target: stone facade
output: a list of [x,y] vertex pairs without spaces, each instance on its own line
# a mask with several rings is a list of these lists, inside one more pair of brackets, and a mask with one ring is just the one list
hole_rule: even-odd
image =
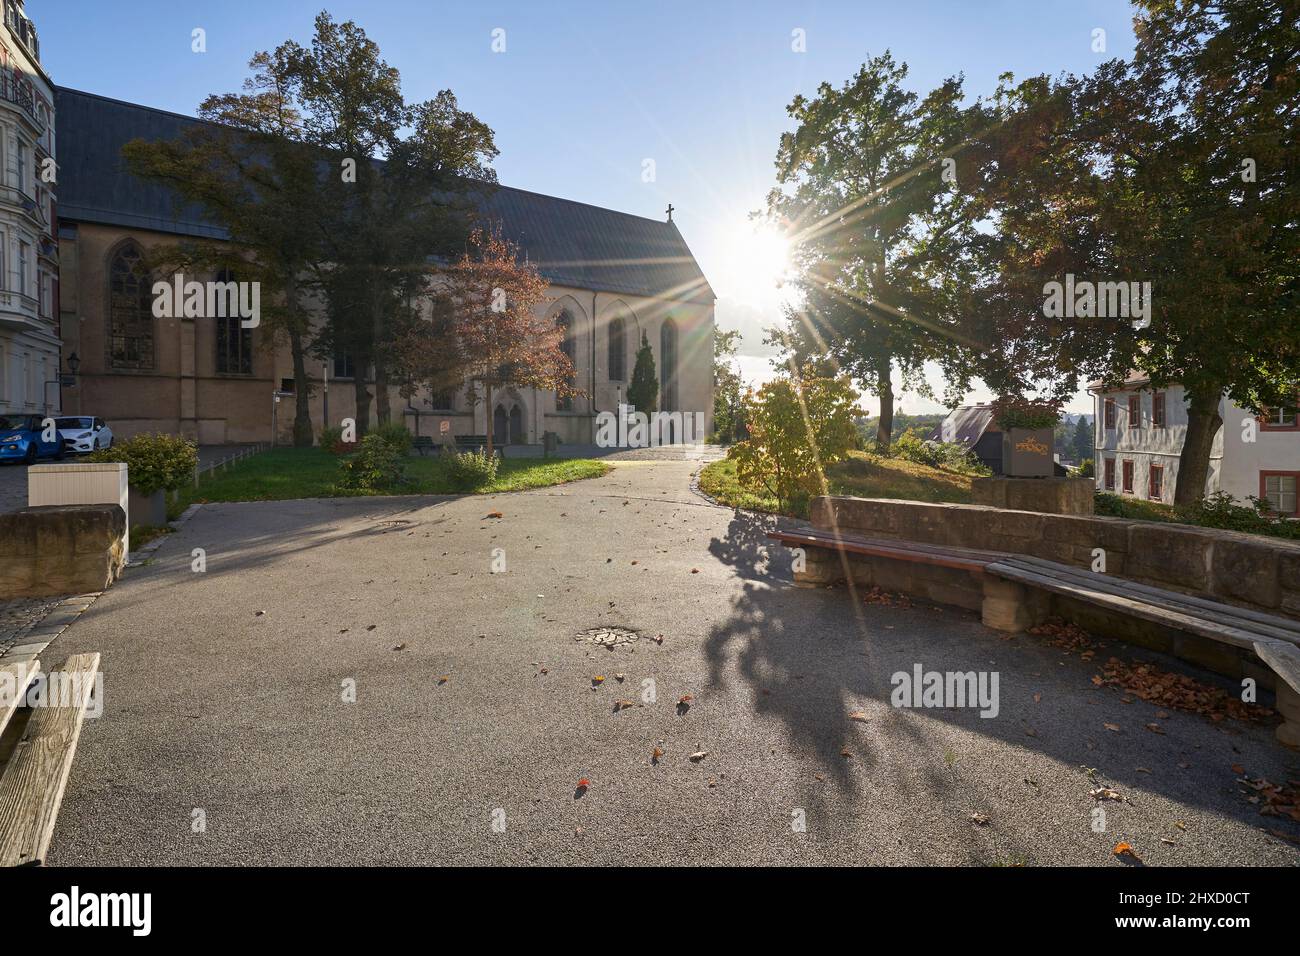
[[59,413],[60,346],[58,324],[58,252],[53,233],[55,206],[56,155],[53,86],[40,65],[39,40],[20,0],[3,0],[3,16],[0,20],[0,415]]

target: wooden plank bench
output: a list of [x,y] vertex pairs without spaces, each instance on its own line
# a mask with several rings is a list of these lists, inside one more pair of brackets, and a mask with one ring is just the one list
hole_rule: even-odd
[[[6,722],[10,727],[0,727],[0,740],[14,745],[0,773],[0,866],[39,865],[45,860],[71,767],[84,718],[93,691],[101,657],[96,652],[69,657],[55,674],[41,678],[49,681],[50,700],[42,707],[9,709]],[[25,716],[20,735],[15,733],[16,724]]]
[[1231,646],[1259,658],[1275,673],[1278,709],[1286,721],[1277,731],[1279,741],[1300,748],[1300,621],[1192,595],[1175,592],[1040,558],[827,531],[821,528],[769,533],[769,537],[791,546],[821,551],[810,572],[796,575],[796,584],[816,586],[845,579],[843,560],[846,554],[897,560],[970,572],[983,582],[982,619],[987,626],[1004,631],[1018,631],[1042,622],[1051,607],[1042,597],[1053,594]]
[[415,436],[412,441],[412,449],[419,452],[423,456],[430,450],[437,451],[438,447],[431,436]]

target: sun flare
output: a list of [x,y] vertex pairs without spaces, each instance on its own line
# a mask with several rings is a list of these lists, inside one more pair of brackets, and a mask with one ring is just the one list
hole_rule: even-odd
[[771,307],[783,304],[788,294],[788,288],[782,286],[790,267],[790,248],[786,237],[777,229],[765,224],[747,222],[731,234],[726,244],[723,274],[719,278],[717,293],[759,307]]

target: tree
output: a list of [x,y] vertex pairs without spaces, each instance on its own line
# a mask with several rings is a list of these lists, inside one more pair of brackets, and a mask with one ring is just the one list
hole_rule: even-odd
[[795,369],[811,357],[828,357],[880,398],[881,412],[877,427],[877,445],[886,452],[892,436],[893,371],[901,371],[906,386],[928,395],[922,367],[928,360],[942,363],[954,394],[964,391],[969,378],[959,317],[952,307],[961,282],[953,280],[948,262],[975,225],[967,213],[968,199],[954,187],[955,156],[981,114],[962,107],[962,80],[950,79],[922,99],[902,87],[908,70],[887,52],[866,62],[842,88],[821,83],[813,100],[798,95],[787,109],[798,125],[794,132],[783,134],[777,156],[777,187],[769,193],[767,214],[792,236],[796,274],[792,284],[803,294],[803,307],[792,314],[786,340]]
[[738,350],[740,332],[735,330],[727,331],[715,328],[713,373],[714,387],[714,428],[717,442],[727,444],[745,437],[744,398],[744,385],[734,361]]
[[487,410],[487,455],[493,452],[492,390],[509,386],[552,389],[562,396],[577,393],[570,383],[575,371],[562,346],[563,330],[537,310],[546,303],[548,285],[533,263],[520,262],[518,245],[503,239],[499,231],[489,232],[479,228],[470,233],[469,251],[450,267],[431,274],[426,295],[430,298],[431,321],[416,324],[405,330],[393,347],[394,363],[408,382],[428,384],[444,381],[450,373],[469,380],[475,395],[481,385]]
[[317,286],[326,298],[326,322],[314,337],[313,350],[324,360],[345,351],[358,369],[354,381],[358,431],[365,432],[371,418],[367,370],[373,368],[378,421],[389,421],[388,390],[394,340],[415,320],[411,301],[419,294],[433,258],[452,259],[464,246],[480,191],[496,180],[488,164],[497,154],[491,129],[458,106],[455,96],[445,89],[426,102],[408,104],[402,95],[399,72],[382,59],[378,46],[352,21],[337,23],[324,11],[316,17],[312,42],[308,48],[289,40],[275,51],[290,80],[305,139],[318,150],[321,202],[325,212],[319,231],[329,263],[317,272]]
[[744,484],[767,492],[777,499],[779,509],[785,511],[787,504],[806,501],[811,495],[827,493],[824,468],[844,457],[856,444],[857,395],[846,375],[835,378],[805,375],[777,377],[746,398],[749,438],[732,446],[727,456],[736,462],[738,479]]
[[1073,434],[1072,449],[1075,460],[1080,462],[1093,458],[1094,452],[1094,437],[1092,423],[1081,414],[1076,422]]
[[[1139,0],[1134,59],[1104,63],[1091,77],[1040,78],[1000,89],[997,101],[1002,122],[971,185],[996,232],[978,253],[983,267],[970,295],[997,375],[1007,380],[1042,380],[1058,395],[1076,390],[1084,374],[1116,388],[1133,368],[1149,374],[1153,390],[1178,382],[1187,390],[1188,426],[1181,451],[1175,504],[1190,505],[1205,494],[1211,450],[1222,423],[1218,409],[1224,393],[1253,411],[1292,402],[1300,367],[1300,313],[1296,309],[1300,255],[1300,73],[1296,65],[1297,13],[1290,0]],[[1086,307],[1069,318],[1044,313],[1045,283],[1070,275],[1095,282],[1149,282],[1152,293],[1144,316]]]
[[643,332],[640,346],[637,352],[632,376],[628,390],[628,404],[635,409],[648,415],[657,411],[659,385],[653,355],[645,333]]

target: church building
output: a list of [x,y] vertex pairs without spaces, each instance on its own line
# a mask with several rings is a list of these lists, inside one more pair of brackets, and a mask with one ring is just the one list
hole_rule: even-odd
[[[294,404],[292,363],[287,345],[277,347],[260,328],[243,328],[239,318],[155,318],[151,279],[142,278],[136,266],[152,247],[191,237],[224,239],[223,230],[196,209],[178,209],[169,190],[137,178],[126,169],[120,148],[131,139],[175,139],[193,118],[73,90],[55,90],[59,158],[58,246],[60,273],[59,315],[64,360],[77,353],[77,385],[63,390],[63,413],[106,418],[119,438],[150,430],[182,434],[208,445],[290,439]],[[446,441],[448,435],[484,434],[491,414],[498,443],[537,444],[549,430],[566,443],[594,442],[597,416],[626,402],[636,351],[644,334],[652,349],[660,383],[659,410],[702,414],[712,430],[714,294],[675,224],[502,186],[493,190],[484,210],[550,283],[548,315],[565,330],[564,347],[575,367],[578,396],[560,400],[552,390],[508,389],[493,395],[493,408],[467,400],[466,388],[438,395],[425,391],[408,401],[391,388],[393,418],[402,413],[412,431]],[[346,354],[310,364],[312,422],[316,430],[355,415],[353,380],[369,371],[355,367]],[[324,418],[327,383],[329,420]]]

